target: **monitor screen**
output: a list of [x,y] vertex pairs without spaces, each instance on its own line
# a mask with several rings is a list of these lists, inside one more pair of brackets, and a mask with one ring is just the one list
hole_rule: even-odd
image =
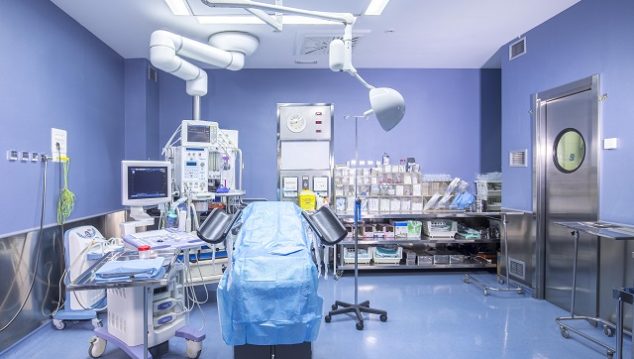
[[127,170],[127,178],[128,200],[134,200],[153,199],[169,197],[168,167],[144,166],[130,166]]
[[188,125],[187,128],[187,141],[190,143],[202,143],[209,144],[211,141],[211,134],[210,127],[206,125]]

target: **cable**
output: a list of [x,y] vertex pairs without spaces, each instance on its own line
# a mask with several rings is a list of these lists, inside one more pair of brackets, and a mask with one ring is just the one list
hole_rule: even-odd
[[[48,159],[44,157],[43,159],[44,163],[42,196],[40,216],[40,222],[38,240],[36,244],[36,251],[35,268],[33,272],[31,283],[28,291],[19,309],[9,321],[9,322],[0,328],[0,332],[2,332],[8,328],[16,319],[20,315],[29,299],[34,286],[40,259],[40,252],[39,250],[40,244],[43,240],[43,233],[45,209],[47,186],[47,177]],[[25,244],[24,242],[20,260],[21,263]],[[5,298],[6,299],[15,282],[11,286],[11,287]],[[4,306],[4,300],[2,304]]]

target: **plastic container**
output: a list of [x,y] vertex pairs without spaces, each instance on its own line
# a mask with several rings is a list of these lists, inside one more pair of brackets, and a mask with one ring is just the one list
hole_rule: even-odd
[[149,259],[152,257],[152,253],[151,248],[149,245],[142,245],[137,248],[139,257],[139,259]]

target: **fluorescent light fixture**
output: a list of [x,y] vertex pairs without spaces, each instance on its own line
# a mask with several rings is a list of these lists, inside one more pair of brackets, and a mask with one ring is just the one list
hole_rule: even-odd
[[376,16],[381,15],[390,0],[371,0],[371,2],[364,13],[364,15],[371,16]]
[[186,0],[164,0],[167,5],[170,9],[173,14],[179,16],[187,16],[192,15],[190,11],[189,7],[186,2]]
[[[200,24],[219,25],[265,25],[265,22],[255,16],[245,15],[229,15],[225,16],[195,16]],[[338,25],[341,23],[304,16],[288,15],[283,15],[283,25]]]

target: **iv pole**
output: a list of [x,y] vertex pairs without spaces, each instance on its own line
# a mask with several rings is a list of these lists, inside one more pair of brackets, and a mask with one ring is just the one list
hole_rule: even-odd
[[358,167],[359,160],[358,141],[358,123],[359,119],[367,119],[368,114],[353,116],[345,116],[346,120],[351,119],[355,120],[354,140],[355,151],[355,164],[356,168],[354,173],[354,188],[355,198],[353,230],[354,250],[354,304],[338,301],[332,305],[332,309],[325,317],[325,321],[329,324],[333,315],[349,313],[354,313],[357,319],[356,328],[363,331],[364,325],[362,313],[367,313],[380,315],[380,320],[383,322],[387,321],[387,311],[371,308],[368,300],[359,303],[358,296],[358,242],[359,226],[361,219],[361,200],[358,191],[358,178],[359,174]]

